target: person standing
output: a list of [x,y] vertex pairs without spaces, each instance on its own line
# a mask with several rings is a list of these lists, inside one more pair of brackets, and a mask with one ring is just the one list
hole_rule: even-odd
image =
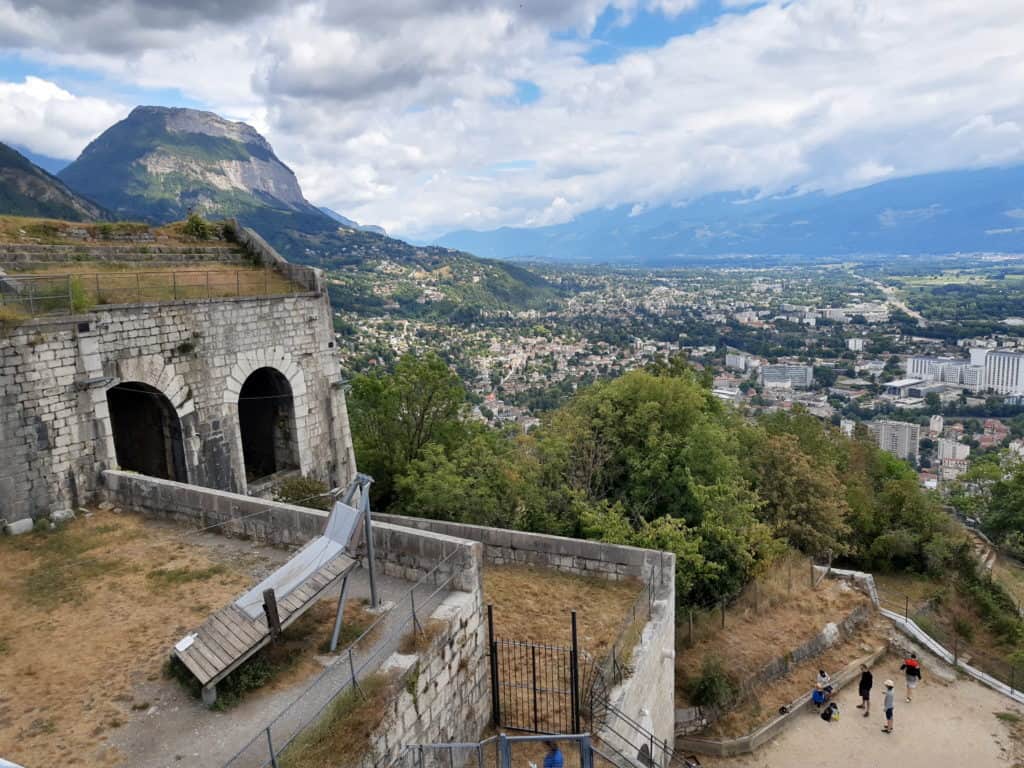
[[543,768],[563,768],[564,764],[564,758],[556,742],[548,740],[545,744],[548,750],[543,762]]
[[905,672],[906,680],[906,702],[911,703],[914,691],[921,679],[921,666],[919,661],[915,652],[911,652],[910,656],[906,658],[900,670]]
[[882,730],[885,733],[893,733],[894,703],[894,684],[892,680],[886,680],[884,684],[886,689],[884,697],[884,705],[886,723]]
[[863,709],[863,717],[869,717],[870,699],[870,693],[873,686],[873,675],[865,663],[860,665],[861,674],[858,689],[861,702],[857,707]]

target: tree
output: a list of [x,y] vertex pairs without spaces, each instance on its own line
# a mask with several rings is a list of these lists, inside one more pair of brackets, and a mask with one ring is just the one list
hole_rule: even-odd
[[928,392],[925,397],[925,401],[927,412],[930,414],[936,414],[940,412],[942,408],[942,403],[939,394],[935,392]]
[[420,357],[410,352],[399,360],[392,375],[362,375],[354,377],[349,403],[353,437],[358,464],[375,478],[374,493],[377,505],[386,506],[393,501],[394,481],[429,443],[437,443],[443,446],[455,444],[465,429],[461,417],[465,402],[465,390],[458,378],[436,354]]

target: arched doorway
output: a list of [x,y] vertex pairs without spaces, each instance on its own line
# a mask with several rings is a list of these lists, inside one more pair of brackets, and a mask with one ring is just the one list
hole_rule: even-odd
[[299,468],[292,389],[286,377],[274,368],[264,367],[256,370],[245,380],[239,393],[238,411],[246,478],[250,481],[269,476],[277,472]]
[[124,469],[155,477],[183,482],[188,482],[180,420],[170,400],[156,388],[140,382],[124,382],[106,391],[118,466]]

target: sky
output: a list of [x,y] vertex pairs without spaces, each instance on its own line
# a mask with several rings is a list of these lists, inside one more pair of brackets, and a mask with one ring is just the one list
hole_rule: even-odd
[[1017,0],[392,0],[0,0],[0,139],[43,156],[72,160],[92,139],[139,104],[196,107],[249,123],[262,132],[297,176],[309,201],[409,238],[430,238],[447,231],[561,223],[590,210],[629,204],[637,211],[730,189],[769,195],[816,190],[835,192],[917,172],[1024,163],[1024,17]]

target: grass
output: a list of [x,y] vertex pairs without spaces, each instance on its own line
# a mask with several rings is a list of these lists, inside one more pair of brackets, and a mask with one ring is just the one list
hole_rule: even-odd
[[35,278],[32,282],[32,301],[26,291],[22,293],[15,305],[13,295],[6,298],[13,322],[28,317],[31,310],[37,313],[66,311],[69,307],[78,313],[102,305],[196,299],[289,294],[300,289],[277,271],[254,266],[248,263],[194,262],[188,264],[151,262],[131,263],[81,261],[41,264],[9,272],[12,278],[31,274]]
[[155,569],[146,574],[154,589],[160,589],[196,581],[203,581],[224,573],[227,569],[221,564],[216,564],[205,568],[195,569],[186,567],[166,569]]
[[1019,713],[1010,711],[1004,711],[995,713],[996,718],[1004,722],[1011,724],[1016,724],[1021,722],[1023,718]]
[[325,766],[341,766],[358,764],[370,743],[370,735],[384,719],[389,704],[398,690],[398,675],[377,673],[361,681],[358,688],[350,687],[333,701],[319,722],[299,736],[282,754],[278,761],[280,768],[321,768]]
[[611,581],[595,577],[585,577],[539,568],[515,566],[489,566],[483,571],[484,601],[493,607],[497,638],[543,643],[568,647],[571,643],[571,612],[576,610],[579,643],[581,648],[597,658],[609,651],[642,586],[635,580]]
[[402,654],[420,654],[426,652],[430,647],[434,639],[442,633],[447,626],[445,620],[431,619],[419,630],[413,630],[402,637],[398,646],[398,652]]
[[0,636],[0,656],[7,654],[10,650],[10,641],[6,637]]
[[0,305],[0,335],[4,335],[10,330],[27,320],[29,316],[20,306],[6,305]]
[[69,222],[61,220],[0,215],[0,243],[14,243],[29,242],[45,244],[69,244],[88,242],[81,237],[83,231],[90,240],[103,242],[129,239],[152,235],[157,244],[177,243],[184,244],[195,244],[202,239],[190,236],[186,230],[186,222],[176,222],[156,228],[141,222]]
[[119,560],[94,556],[90,551],[121,540],[115,535],[118,529],[112,526],[102,526],[91,528],[69,525],[50,530],[48,526],[38,526],[33,533],[3,541],[3,547],[30,553],[36,556],[36,563],[22,575],[20,586],[23,597],[32,605],[43,607],[53,607],[63,603],[80,601],[86,598],[88,585],[91,580],[106,574],[118,573],[125,565]]

